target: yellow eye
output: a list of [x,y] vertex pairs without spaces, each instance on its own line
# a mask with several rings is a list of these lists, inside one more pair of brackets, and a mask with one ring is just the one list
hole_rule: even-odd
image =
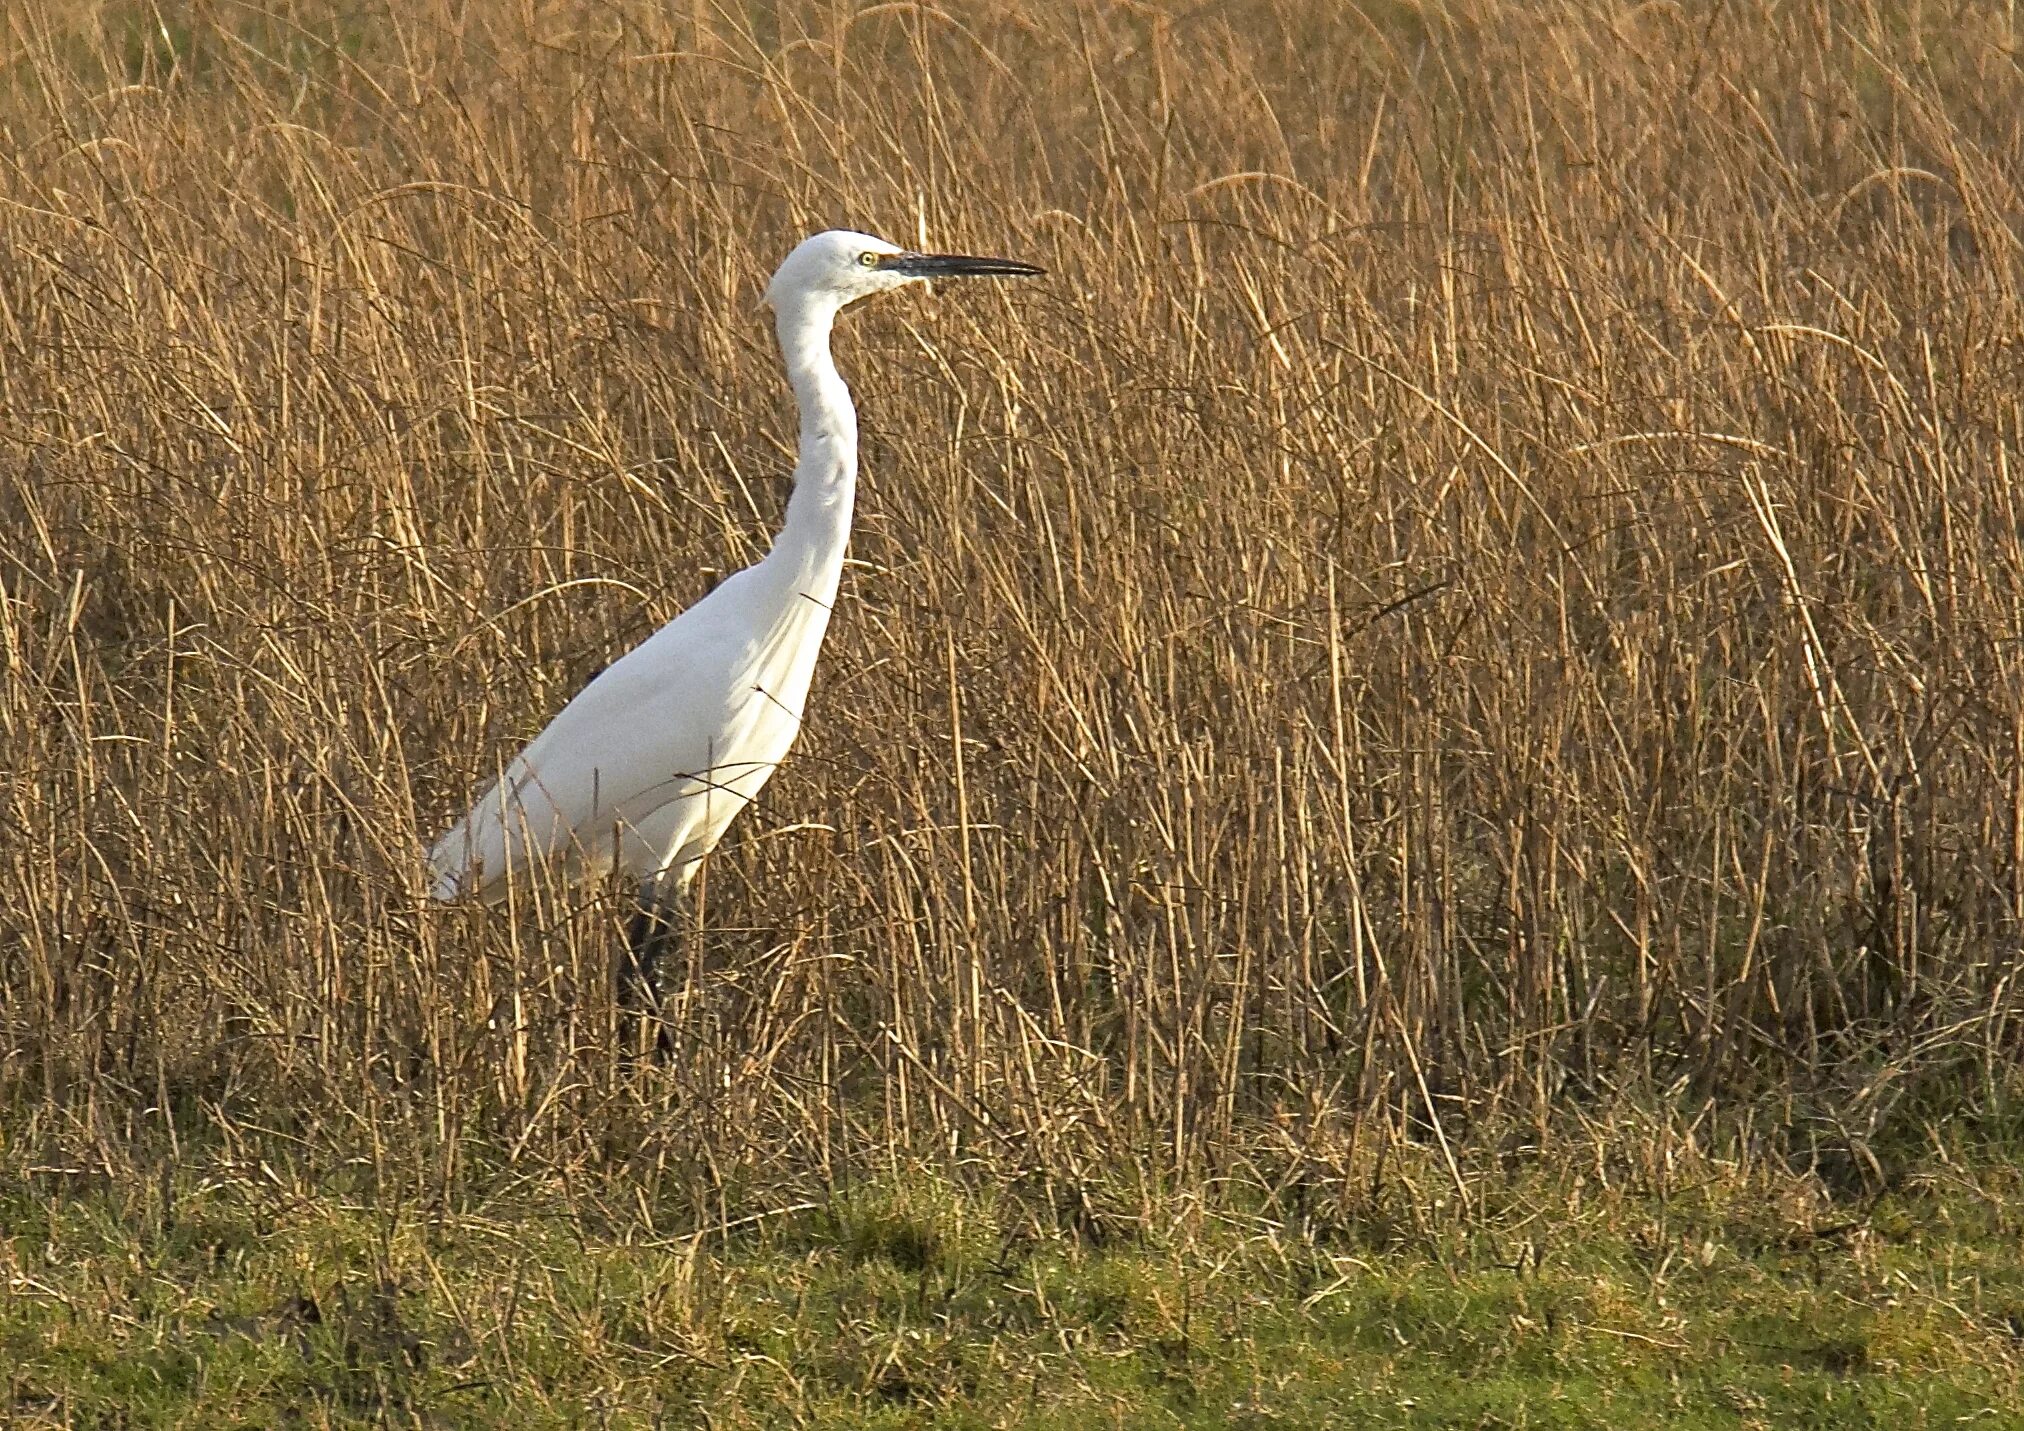
[[879,255],[871,251],[861,253],[858,260],[861,266],[869,268],[877,266],[879,259]]

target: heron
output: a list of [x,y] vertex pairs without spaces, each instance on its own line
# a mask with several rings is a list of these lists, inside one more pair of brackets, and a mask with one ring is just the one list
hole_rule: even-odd
[[860,300],[928,279],[1039,275],[1040,267],[1008,259],[910,251],[866,233],[832,229],[804,239],[782,262],[764,290],[799,414],[798,459],[783,523],[765,557],[732,575],[594,678],[503,769],[497,781],[433,847],[428,859],[432,895],[443,902],[471,895],[494,905],[535,872],[574,883],[618,871],[637,881],[638,899],[618,968],[619,1006],[656,1022],[656,1050],[667,1051],[656,970],[677,929],[676,914],[704,859],[767,782],[797,739],[820,648],[830,621],[850,535],[858,467],[858,425],[851,395],[833,360],[830,340],[837,315]]

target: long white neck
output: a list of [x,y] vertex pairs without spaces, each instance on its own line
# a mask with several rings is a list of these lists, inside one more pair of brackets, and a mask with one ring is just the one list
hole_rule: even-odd
[[857,423],[851,396],[833,362],[829,342],[836,309],[828,303],[794,303],[777,312],[776,328],[788,376],[799,405],[800,423],[798,461],[785,521],[767,561],[788,563],[801,581],[801,591],[826,606],[833,603],[850,532],[857,471]]

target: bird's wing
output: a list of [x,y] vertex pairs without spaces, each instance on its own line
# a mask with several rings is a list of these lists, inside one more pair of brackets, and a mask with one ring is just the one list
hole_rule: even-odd
[[622,843],[648,814],[711,779],[748,638],[720,618],[737,603],[713,600],[736,582],[735,576],[591,681],[507,767],[499,780],[436,845],[429,858],[434,892],[442,900],[468,893],[499,899],[510,875],[533,863],[586,874],[612,865]]

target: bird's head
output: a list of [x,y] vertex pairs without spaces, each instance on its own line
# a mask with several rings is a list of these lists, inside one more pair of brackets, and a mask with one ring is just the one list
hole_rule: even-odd
[[799,244],[780,265],[766,289],[766,300],[777,312],[813,303],[837,309],[873,295],[926,279],[967,276],[1018,276],[1042,274],[1043,268],[1007,259],[947,254],[927,254],[908,251],[871,235],[844,230],[832,230],[813,235]]

